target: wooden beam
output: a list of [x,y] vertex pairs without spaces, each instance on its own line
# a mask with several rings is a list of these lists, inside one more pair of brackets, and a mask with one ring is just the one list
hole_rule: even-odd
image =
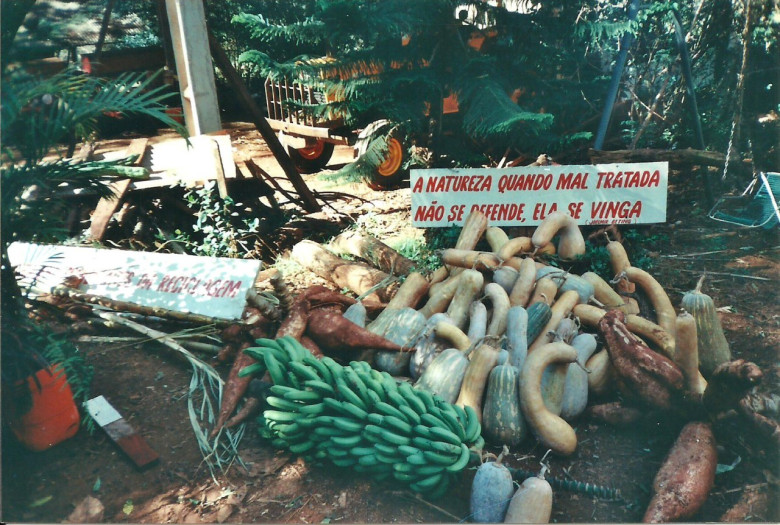
[[185,120],[190,137],[221,130],[221,126],[212,61],[210,60],[209,45],[204,8],[202,2],[187,0],[165,0],[168,15]]
[[[122,203],[124,196],[132,183],[132,179],[125,179],[111,183],[111,188],[114,195],[112,198],[101,198],[91,216],[90,232],[90,236],[93,240],[102,241],[108,227],[109,222]],[[138,155],[138,157],[134,163],[137,166],[142,164],[148,142],[148,138],[142,138],[132,140],[125,153],[125,156]]]
[[590,149],[589,154],[592,163],[609,163],[632,162],[666,161],[672,164],[697,165],[722,167],[725,161],[725,157],[722,153],[709,151],[689,149],[669,150],[649,149],[621,150],[607,151]]
[[215,61],[234,91],[239,101],[251,117],[254,124],[279,164],[299,195],[304,209],[309,213],[320,211],[321,207],[303,179],[265,117],[262,111],[257,105],[224,51],[209,30],[208,35],[212,53]]

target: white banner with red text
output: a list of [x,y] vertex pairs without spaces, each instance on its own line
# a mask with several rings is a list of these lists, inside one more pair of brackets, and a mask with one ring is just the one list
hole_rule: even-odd
[[23,289],[29,289],[35,294],[48,292],[51,288],[66,283],[85,293],[140,305],[209,316],[224,319],[240,319],[250,292],[261,268],[261,261],[110,249],[53,245],[43,245],[15,242],[9,246],[8,254]]
[[491,226],[536,226],[552,211],[565,211],[581,225],[638,224],[661,223],[666,221],[668,178],[668,162],[614,164],[535,166],[504,168],[439,169],[410,170],[412,224],[416,227],[432,227],[461,226],[470,212],[477,209],[485,214]]

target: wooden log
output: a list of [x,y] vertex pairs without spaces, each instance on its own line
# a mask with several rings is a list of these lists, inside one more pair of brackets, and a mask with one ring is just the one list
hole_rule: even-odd
[[[334,283],[341,288],[347,288],[360,296],[365,294],[374,287],[379,287],[363,299],[386,303],[392,298],[397,289],[397,281],[393,281],[389,274],[364,264],[347,261],[336,256],[314,241],[304,240],[294,246],[291,253],[294,260],[317,275]],[[386,281],[387,285],[382,286]]]
[[590,149],[589,157],[593,163],[647,162],[661,162],[666,161],[674,165],[697,165],[721,167],[725,164],[725,157],[722,153],[709,151],[689,149],[670,150],[650,149],[620,150],[608,151]]
[[347,254],[359,257],[369,262],[384,272],[394,275],[407,275],[414,270],[414,263],[380,240],[372,236],[364,235],[354,231],[345,231],[332,240],[329,246],[336,254]]
[[[101,198],[96,207],[91,217],[90,232],[90,237],[95,240],[102,241],[108,227],[110,220],[122,204],[125,196],[132,182],[132,179],[122,179],[111,184],[111,190],[114,195],[110,198]],[[139,155],[133,165],[141,165],[145,154],[148,143],[148,138],[141,138],[132,140],[125,153],[126,156]]]
[[176,311],[158,307],[144,306],[132,303],[116,300],[101,296],[81,292],[75,289],[63,286],[59,286],[52,289],[52,295],[58,297],[66,297],[75,301],[92,304],[97,304],[118,311],[133,313],[141,315],[159,317],[196,324],[204,325],[213,324],[218,327],[223,327],[236,322],[234,321],[198,314]]

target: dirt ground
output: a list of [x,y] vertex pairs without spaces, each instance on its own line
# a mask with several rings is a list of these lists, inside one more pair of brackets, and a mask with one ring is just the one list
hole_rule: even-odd
[[[75,437],[44,452],[27,452],[5,431],[2,436],[2,521],[7,522],[63,522],[86,496],[92,496],[104,504],[103,522],[161,523],[235,522],[240,523],[413,523],[469,521],[469,492],[474,469],[467,469],[443,499],[427,502],[389,482],[379,483],[348,470],[307,463],[262,441],[251,422],[238,450],[246,467],[236,464],[213,480],[204,466],[188,416],[186,394],[191,375],[190,367],[157,343],[138,345],[81,345],[95,371],[93,395],[103,394],[161,456],[158,463],[139,471],[100,429],[92,435],[82,428]],[[687,172],[674,172],[670,178],[668,222],[636,229],[641,241],[652,247],[653,273],[677,307],[684,292],[693,289],[702,272],[708,272],[705,290],[715,300],[734,357],[756,362],[764,371],[763,392],[778,393],[778,359],[780,320],[776,288],[779,274],[777,231],[740,230],[707,219],[700,179]],[[552,522],[636,522],[642,519],[652,481],[682,422],[648,414],[640,424],[621,430],[583,417],[574,423],[580,446],[571,457],[551,459],[549,476],[619,489],[622,498],[611,500],[572,490],[555,489]],[[777,506],[777,468],[775,451],[746,450],[733,443],[720,443],[719,463],[734,468],[718,474],[707,503],[691,521],[716,521],[745,495],[757,495],[753,508],[739,521],[780,522]],[[409,188],[379,193],[359,184],[330,188],[314,176],[305,176],[312,188],[355,195],[335,200],[317,218],[335,221],[354,221],[367,216],[387,233],[386,243],[406,235],[423,235],[409,224]],[[234,146],[244,155],[256,157],[270,174],[279,173],[260,138],[244,124],[231,128]],[[510,453],[508,465],[537,472],[545,451],[531,438]],[[291,273],[285,276],[294,287],[319,281],[310,275]],[[330,169],[350,160],[350,151],[339,148]],[[227,376],[225,364],[217,368]]]

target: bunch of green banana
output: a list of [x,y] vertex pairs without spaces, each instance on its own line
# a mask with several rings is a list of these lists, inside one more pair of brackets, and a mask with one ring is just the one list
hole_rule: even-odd
[[293,338],[287,336],[277,339],[258,339],[255,347],[244,349],[258,362],[240,371],[242,376],[268,373],[274,384],[266,401],[270,407],[263,412],[262,423],[269,430],[274,445],[310,459],[331,461],[335,465],[373,474],[378,479],[392,478],[407,484],[414,491],[436,498],[445,492],[453,475],[464,469],[469,463],[474,449],[481,449],[484,444],[477,415],[471,408],[452,405],[426,391],[414,389],[409,383],[397,381],[387,373],[372,369],[367,362],[353,361],[346,367],[326,356],[318,360]]

